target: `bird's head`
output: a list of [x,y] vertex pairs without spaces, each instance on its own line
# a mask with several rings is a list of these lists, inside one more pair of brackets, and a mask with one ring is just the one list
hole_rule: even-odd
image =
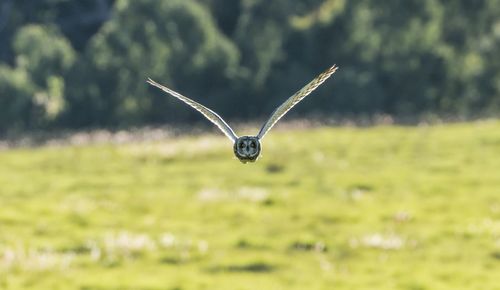
[[259,156],[261,151],[261,146],[260,142],[258,138],[254,136],[243,136],[238,138],[235,142],[233,147],[235,155],[242,163],[255,162]]

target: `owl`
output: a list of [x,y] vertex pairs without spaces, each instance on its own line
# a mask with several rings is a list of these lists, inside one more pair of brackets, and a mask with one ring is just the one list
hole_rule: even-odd
[[337,71],[338,67],[334,65],[322,73],[289,98],[273,112],[268,120],[264,124],[256,136],[244,136],[238,137],[233,130],[217,113],[193,100],[174,91],[148,78],[147,83],[158,88],[189,105],[193,108],[198,111],[214,124],[232,141],[234,154],[242,163],[255,162],[258,158],[262,150],[261,142],[266,133],[293,107],[313,91],[333,74]]

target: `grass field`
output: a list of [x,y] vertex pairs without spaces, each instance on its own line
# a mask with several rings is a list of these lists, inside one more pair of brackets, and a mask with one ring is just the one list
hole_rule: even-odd
[[263,156],[257,163],[244,165],[234,158],[229,141],[221,135],[188,137],[132,144],[49,147],[0,151],[0,289],[218,289],[266,289],[270,290],[307,289],[500,289],[500,121],[484,121],[475,123],[411,127],[379,126],[368,128],[343,127],[271,132],[263,143]]

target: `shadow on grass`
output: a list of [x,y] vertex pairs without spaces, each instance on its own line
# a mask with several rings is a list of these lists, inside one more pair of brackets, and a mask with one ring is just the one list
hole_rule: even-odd
[[217,273],[220,272],[226,272],[241,273],[245,272],[254,273],[268,273],[273,272],[278,269],[275,265],[267,264],[269,263],[259,262],[254,262],[256,263],[251,263],[239,265],[227,265],[217,266],[207,269],[211,272]]

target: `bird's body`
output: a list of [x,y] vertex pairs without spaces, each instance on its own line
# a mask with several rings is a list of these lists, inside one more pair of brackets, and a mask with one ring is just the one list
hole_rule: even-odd
[[235,155],[242,163],[255,162],[259,156],[261,151],[261,141],[268,131],[293,107],[313,91],[334,73],[339,68],[334,65],[318,76],[296,93],[289,98],[271,114],[271,116],[262,127],[256,136],[244,136],[238,137],[231,128],[218,114],[206,107],[168,88],[157,83],[151,79],[148,79],[148,83],[158,88],[179,99],[198,111],[219,128],[233,143],[233,150]]
[[256,136],[240,136],[234,143],[233,148],[235,156],[243,163],[251,162],[255,162],[260,154],[261,148],[260,139]]

